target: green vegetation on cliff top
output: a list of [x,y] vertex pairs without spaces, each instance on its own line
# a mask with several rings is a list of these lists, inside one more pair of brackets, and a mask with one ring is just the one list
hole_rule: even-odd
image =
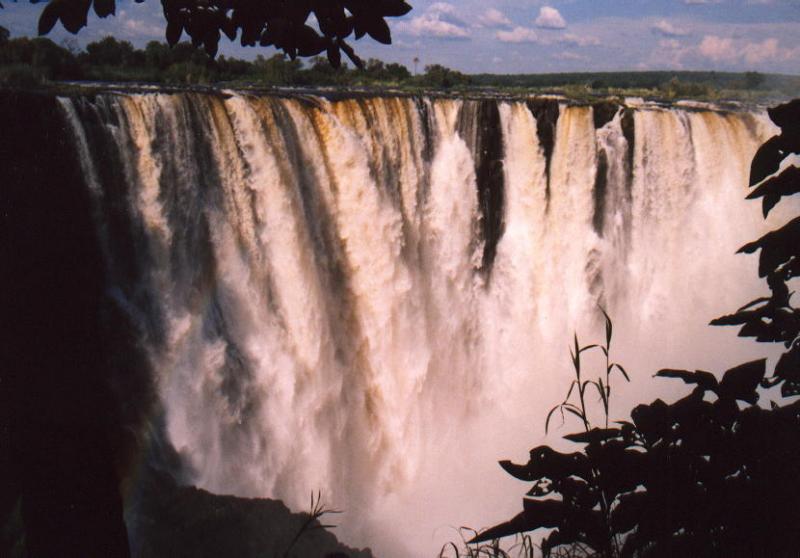
[[33,87],[66,81],[145,83],[175,85],[213,85],[267,87],[325,87],[381,89],[391,88],[409,92],[436,90],[463,92],[498,91],[509,94],[554,93],[581,100],[607,96],[637,96],[660,100],[691,99],[710,101],[729,100],[768,102],[789,97],[800,90],[800,77],[752,72],[746,73],[663,71],[598,73],[521,74],[507,75],[487,74],[467,75],[437,64],[425,65],[424,72],[414,75],[404,65],[369,59],[363,69],[350,68],[345,64],[335,70],[324,57],[290,60],[281,53],[268,58],[260,55],[251,61],[219,56],[214,59],[185,41],[172,47],[154,40],[138,50],[131,43],[108,37],[79,49],[68,44],[59,45],[46,38],[10,38],[6,30],[0,27],[0,86]]

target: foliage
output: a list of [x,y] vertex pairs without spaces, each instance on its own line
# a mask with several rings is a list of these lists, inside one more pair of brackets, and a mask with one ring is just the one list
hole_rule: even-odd
[[741,88],[748,89],[757,89],[763,84],[765,80],[765,76],[758,72],[751,71],[745,73],[745,77]]
[[[760,250],[758,275],[766,280],[772,295],[751,301],[733,314],[721,317],[711,322],[714,325],[741,325],[739,336],[754,337],[760,342],[782,343],[788,350],[777,363],[773,377],[766,382],[767,386],[780,384],[782,395],[787,396],[800,394],[800,310],[792,304],[788,282],[800,276],[800,215],[783,226],[742,247],[738,252],[751,253]],[[773,137],[760,147],[751,164],[750,185],[755,188],[746,198],[751,199],[761,198],[764,218],[783,197],[800,193],[800,167],[792,165],[781,165],[787,155],[800,153],[800,98],[791,102],[769,110],[769,115],[773,122],[781,128],[781,133]]]
[[675,76],[666,83],[661,84],[659,88],[665,97],[669,99],[699,97],[706,97],[710,95],[713,90],[711,86],[705,83],[689,82],[683,82]]
[[0,44],[0,76],[13,76],[3,79],[3,83],[23,83],[31,86],[50,80],[79,80],[86,79],[100,81],[166,83],[204,83],[234,82],[263,86],[307,86],[328,85],[351,86],[387,85],[445,87],[468,83],[469,77],[439,65],[428,66],[424,76],[413,76],[405,66],[397,63],[386,63],[377,59],[369,59],[362,69],[351,69],[344,63],[338,68],[332,68],[325,57],[313,57],[304,62],[299,59],[289,59],[284,53],[277,53],[268,58],[258,54],[252,62],[223,56],[212,59],[186,41],[172,46],[155,41],[149,42],[144,49],[137,49],[130,43],[109,36],[87,45],[85,51],[71,50],[44,38],[15,38]]
[[[576,377],[564,402],[552,409],[566,411],[580,418],[585,430],[564,437],[583,446],[579,451],[564,454],[544,445],[533,449],[527,464],[499,463],[511,476],[535,484],[523,500],[522,513],[475,536],[469,543],[480,543],[541,528],[552,529],[541,545],[545,557],[557,550],[584,548],[584,556],[795,556],[800,542],[800,507],[800,401],[771,403],[769,409],[758,405],[759,389],[780,385],[784,397],[798,394],[800,313],[791,304],[787,282],[800,274],[800,217],[740,249],[748,254],[761,249],[759,275],[766,278],[773,295],[753,301],[735,313],[715,320],[714,325],[742,325],[740,335],[766,342],[782,342],[788,349],[768,378],[765,359],[744,363],[725,372],[719,380],[711,372],[663,369],[656,376],[680,380],[694,389],[688,395],[669,405],[660,399],[633,408],[630,421],[619,421],[611,428],[591,427],[584,403],[585,389],[593,384],[601,394],[605,392],[599,380],[594,383],[580,380],[580,354],[594,347],[576,345],[572,354]],[[750,182],[755,188],[748,198],[762,197],[765,216],[782,197],[800,192],[797,167],[780,164],[789,153],[800,153],[800,99],[768,111],[782,132],[764,144],[753,159]],[[568,396],[577,388],[579,404],[571,403]],[[607,396],[603,398],[604,410],[608,416]],[[610,345],[610,329],[604,350]]]
[[478,74],[470,76],[474,85],[481,87],[493,87],[531,89],[563,92],[569,94],[581,89],[592,96],[616,94],[623,90],[630,95],[660,98],[668,97],[671,88],[675,96],[712,100],[732,98],[749,99],[756,95],[761,98],[794,96],[800,86],[800,79],[796,76],[765,74],[754,72],[741,73],[708,71],[636,71],[632,72],[584,72],[541,74],[510,74],[506,75]]
[[41,85],[46,81],[46,77],[40,69],[24,64],[14,64],[0,67],[0,85],[21,88],[32,88]]
[[[412,8],[403,0],[318,0],[299,2],[286,2],[279,0],[210,0],[206,1],[162,0],[166,26],[165,35],[170,46],[177,44],[185,31],[195,47],[202,46],[211,58],[216,55],[220,39],[223,34],[232,41],[239,37],[242,46],[273,46],[287,54],[290,58],[314,56],[325,52],[332,66],[340,67],[342,50],[358,68],[364,64],[345,40],[352,34],[357,40],[367,34],[377,41],[386,44],[391,44],[391,33],[385,18],[406,15]],[[92,5],[97,16],[102,18],[115,14],[116,0],[51,0],[41,13],[38,29],[40,35],[48,34],[59,20],[68,32],[75,34],[87,24],[87,15]],[[319,29],[315,29],[306,23],[313,14]]]
[[[421,88],[440,89],[489,86],[502,89],[524,87],[524,94],[530,94],[532,87],[563,93],[572,99],[590,102],[599,94],[623,94],[614,88],[655,83],[652,90],[627,90],[625,94],[675,98],[706,98],[768,96],[785,89],[795,91],[800,84],[800,78],[757,74],[727,74],[708,72],[655,72],[604,74],[554,74],[529,76],[499,75],[467,75],[437,64],[426,65],[423,75],[412,75],[404,65],[369,58],[361,69],[350,68],[343,62],[339,68],[332,68],[325,57],[312,57],[304,62],[300,59],[291,59],[282,52],[267,58],[259,54],[252,62],[221,56],[213,59],[187,41],[171,46],[153,40],[143,49],[138,49],[128,42],[109,37],[90,43],[84,51],[63,41],[60,46],[47,39],[14,38],[5,40],[0,28],[0,70],[4,84],[34,85],[49,81],[70,80],[164,83],[237,83],[260,86],[398,86],[413,90]],[[10,67],[22,65],[30,68]]]
[[81,77],[80,64],[72,53],[47,39],[14,38],[0,44],[0,66],[4,69],[4,73],[13,72],[9,67],[20,66],[27,66],[30,74],[38,76],[37,82],[46,79],[75,79]]
[[471,83],[471,79],[467,76],[457,71],[451,70],[438,64],[425,66],[425,74],[423,77],[423,84],[430,87],[448,88],[459,85],[466,85]]
[[308,516],[299,529],[297,533],[290,543],[283,555],[283,558],[288,558],[297,541],[307,533],[317,529],[331,529],[335,528],[335,524],[323,524],[318,521],[326,515],[343,513],[340,510],[328,509],[322,504],[321,492],[317,492],[316,496],[312,493],[310,506]]
[[530,536],[526,534],[518,535],[513,545],[507,549],[503,548],[498,539],[481,544],[467,545],[467,533],[472,539],[479,534],[475,530],[461,526],[458,530],[461,540],[461,547],[453,542],[446,543],[440,550],[437,558],[509,558],[513,556],[520,558],[533,558],[539,549]]
[[[610,350],[613,331],[613,323],[605,311],[601,310],[604,316],[605,322],[606,342],[602,345],[594,344],[581,347],[576,334],[574,338],[574,350],[570,349],[571,358],[576,377],[570,385],[564,401],[550,410],[545,422],[545,430],[548,430],[550,420],[555,411],[559,409],[563,421],[565,411],[570,413],[579,418],[587,432],[591,427],[586,405],[586,394],[588,386],[594,387],[599,395],[605,417],[605,427],[608,428],[608,420],[610,407],[611,387],[611,375],[615,370],[622,374],[626,380],[630,381],[628,374],[621,365],[610,361]],[[582,379],[582,353],[598,348],[602,350],[605,357],[605,373],[596,380]],[[571,403],[570,398],[573,392],[578,396],[578,405]]]

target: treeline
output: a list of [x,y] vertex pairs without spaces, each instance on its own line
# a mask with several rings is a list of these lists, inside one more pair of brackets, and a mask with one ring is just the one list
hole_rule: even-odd
[[453,88],[491,89],[559,92],[574,98],[613,94],[628,94],[669,99],[685,98],[706,99],[759,96],[794,96],[800,88],[800,77],[757,73],[666,71],[597,73],[587,72],[546,74],[488,74],[466,75],[438,64],[426,65],[423,74],[413,75],[405,65],[369,59],[362,70],[344,65],[338,69],[332,68],[325,57],[290,60],[280,53],[267,58],[260,54],[252,61],[221,56],[212,59],[203,51],[186,42],[171,47],[154,40],[139,50],[129,42],[109,37],[89,44],[83,49],[57,44],[46,38],[10,38],[8,31],[0,25],[0,85],[33,86],[52,81],[81,81],[141,82],[163,84],[208,84],[223,83],[262,86],[338,86],[342,87],[363,86],[446,89]]
[[513,88],[583,88],[589,90],[623,89],[630,90],[656,90],[668,95],[691,97],[705,96],[719,90],[778,91],[794,96],[800,85],[800,78],[796,76],[765,74],[752,71],[743,73],[707,71],[638,71],[636,72],[584,72],[541,74],[513,74],[509,75],[481,74],[471,75],[473,83],[478,86]]
[[269,86],[314,86],[405,85],[443,88],[471,84],[470,78],[462,73],[437,65],[426,66],[424,74],[415,76],[402,64],[388,63],[375,59],[368,60],[363,69],[350,68],[345,65],[338,69],[332,68],[325,57],[317,57],[306,61],[289,59],[280,53],[267,58],[259,54],[252,62],[220,55],[213,59],[186,41],[172,47],[156,41],[149,42],[144,49],[137,49],[129,42],[109,37],[89,44],[82,50],[58,45],[46,38],[10,38],[7,30],[0,26],[0,84],[21,85],[35,85],[50,81],[75,81],[79,80],[179,84],[207,84],[227,82]]

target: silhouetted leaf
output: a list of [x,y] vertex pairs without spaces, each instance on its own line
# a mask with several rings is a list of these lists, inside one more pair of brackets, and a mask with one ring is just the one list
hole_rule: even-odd
[[514,477],[524,481],[533,481],[543,478],[548,478],[555,481],[573,475],[584,479],[591,473],[586,456],[578,452],[566,454],[558,452],[547,446],[538,446],[530,451],[530,458],[528,463],[524,465],[516,465],[507,460],[499,462],[502,468]]
[[40,15],[38,23],[38,35],[45,35],[49,33],[55,25],[59,19],[62,4],[60,0],[53,0],[47,4]]
[[767,111],[771,120],[785,132],[791,132],[797,134],[800,129],[800,100],[795,99],[787,103],[782,104],[776,107],[770,107]]
[[215,29],[209,31],[205,38],[204,43],[204,49],[210,58],[215,58],[218,48],[219,37],[219,31]]
[[684,370],[666,369],[662,369],[655,374],[659,377],[676,378],[682,379],[686,384],[696,384],[705,391],[712,391],[716,390],[718,383],[716,377],[712,374],[706,371],[698,370],[692,372]]
[[613,326],[612,322],[605,310],[601,307],[600,309],[604,317],[605,323],[606,345],[606,354],[607,352],[607,348],[610,348],[610,343],[612,338]]
[[63,4],[60,15],[61,22],[67,31],[74,34],[78,33],[79,30],[86,25],[87,21],[88,11],[91,4],[91,0],[61,0]]
[[115,15],[115,0],[94,0],[93,3],[94,10],[97,16],[101,18],[104,18],[110,15]]
[[534,530],[541,527],[557,527],[562,518],[564,506],[562,502],[551,500],[544,501],[523,499],[524,510],[510,521],[499,524],[484,531],[467,542],[471,544],[489,541],[507,536]]
[[746,244],[738,252],[752,253],[760,249],[761,253],[759,261],[759,276],[764,277],[773,272],[781,265],[789,261],[792,256],[796,254],[800,248],[800,217],[797,217],[779,229],[769,232],[756,241]]
[[[555,411],[561,409],[561,405],[557,405],[554,407],[548,412],[545,423],[545,433],[547,433],[549,428],[549,423],[552,416]],[[561,411],[562,415],[562,421],[563,419],[563,410]],[[572,389],[571,387],[570,390]]]
[[168,20],[166,28],[166,37],[167,43],[171,46],[176,45],[180,39],[183,29],[182,24],[176,19]]
[[626,533],[636,527],[647,505],[648,495],[646,492],[636,492],[621,495],[618,504],[613,511],[611,517],[611,526],[614,532],[618,534]]
[[763,214],[765,218],[774,206],[780,201],[781,197],[793,195],[800,192],[800,168],[794,166],[790,166],[776,176],[766,180],[747,196],[747,199],[754,199],[759,197],[763,197]]
[[545,496],[553,492],[553,483],[548,479],[538,479],[534,485],[526,494],[527,496],[534,497],[540,497]]
[[632,410],[631,417],[636,427],[643,435],[648,443],[652,443],[666,434],[669,430],[668,406],[662,400],[658,399],[648,405],[639,405]]
[[760,314],[754,311],[740,311],[734,314],[727,315],[711,320],[710,325],[717,326],[726,326],[741,325],[753,319],[757,319]]
[[391,33],[388,25],[383,18],[378,17],[370,19],[365,22],[365,29],[370,36],[377,41],[384,44],[391,44]]
[[736,399],[755,404],[758,399],[758,395],[756,389],[764,377],[766,370],[766,359],[760,359],[740,365],[729,370],[724,374],[722,379],[719,384],[718,393],[721,398],[726,398]]
[[221,29],[228,39],[232,41],[236,39],[237,33],[238,32],[236,24],[232,20],[227,18],[223,18],[221,25]]
[[617,428],[594,428],[587,432],[583,432],[562,436],[567,440],[578,443],[598,443],[619,436],[621,431]]
[[793,396],[800,395],[800,382],[794,381],[785,381],[781,387],[781,393],[783,397],[788,397]]
[[380,0],[380,13],[385,17],[397,17],[405,15],[412,10],[412,7],[403,0]]
[[327,50],[327,55],[329,62],[333,68],[338,68],[341,66],[341,53],[339,48],[335,45],[331,45]]
[[705,391],[702,387],[698,387],[689,394],[669,406],[671,422],[678,431],[678,435],[685,435],[687,431],[692,431],[700,426],[703,422],[707,420],[707,416],[713,414],[713,409],[710,404],[703,399]]
[[362,59],[356,55],[353,49],[345,41],[340,41],[339,44],[340,49],[344,52],[357,68],[362,69],[364,68],[364,63]]
[[541,526],[548,527],[556,527],[563,517],[564,507],[564,503],[554,500],[543,500],[523,498],[523,508],[529,520],[537,523]]
[[299,30],[297,34],[298,48],[298,55],[306,57],[316,55],[327,49],[328,45],[327,41],[322,38],[315,30],[307,25],[303,25]]
[[532,466],[530,464],[522,465],[515,464],[508,460],[502,460],[498,462],[502,468],[509,474],[515,478],[525,481],[533,481],[539,479],[534,474]]
[[618,369],[623,375],[626,380],[626,381],[630,382],[630,380],[629,376],[625,370],[620,364],[614,363],[611,366],[612,372],[614,368]]
[[354,31],[354,35],[357,40],[363,37],[367,32],[366,22],[366,18],[362,16],[356,16],[353,20]]
[[800,342],[795,342],[792,348],[781,356],[775,368],[774,375],[784,381],[792,383],[800,383]]
[[789,153],[786,143],[786,139],[780,136],[774,136],[762,145],[758,150],[752,161],[751,166],[749,183],[752,187],[779,170],[781,163]]
[[570,406],[564,405],[563,407],[564,411],[568,412],[572,414],[578,418],[583,422],[585,423],[586,422],[586,418],[582,412],[580,410]]
[[585,479],[570,476],[561,479],[554,483],[555,491],[562,495],[562,500],[567,506],[591,509],[595,507],[599,501],[600,495],[599,491],[594,489],[592,485]]

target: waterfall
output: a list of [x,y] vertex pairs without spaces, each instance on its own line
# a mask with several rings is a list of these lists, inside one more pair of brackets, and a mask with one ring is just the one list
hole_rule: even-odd
[[768,230],[756,205],[744,201],[749,160],[774,130],[760,113],[639,106],[579,106],[551,99],[514,100],[384,97],[331,100],[314,96],[272,96],[230,92],[106,93],[60,99],[95,206],[96,227],[112,282],[108,293],[134,326],[153,371],[166,438],[178,453],[187,481],[217,493],[277,498],[302,511],[312,491],[322,490],[324,501],[342,510],[340,534],[349,544],[370,545],[382,556],[435,555],[443,542],[459,538],[450,525],[485,526],[514,514],[524,489],[495,466],[499,458],[523,460],[527,450],[544,440],[543,423],[548,409],[562,399],[571,373],[567,349],[575,329],[585,342],[597,340],[603,306],[615,322],[614,356],[633,376],[633,384],[621,385],[611,413],[622,419],[627,406],[664,388],[650,377],[658,368],[687,366],[721,370],[765,349],[737,339],[733,332],[705,327],[711,318],[732,310],[759,291],[754,259],[733,255],[738,246]]

